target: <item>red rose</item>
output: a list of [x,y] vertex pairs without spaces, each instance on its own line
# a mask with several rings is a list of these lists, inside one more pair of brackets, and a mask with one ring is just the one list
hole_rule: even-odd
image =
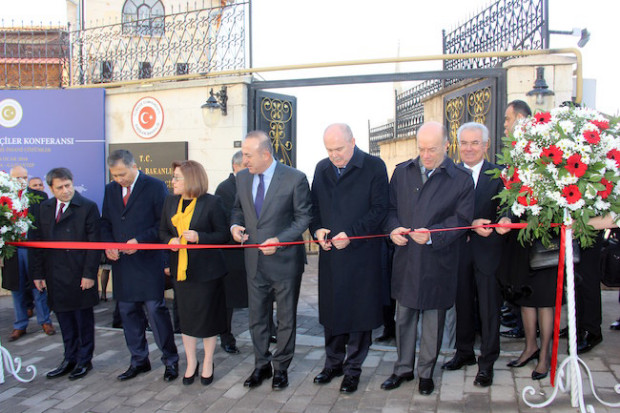
[[534,115],[536,122],[536,123],[540,124],[544,124],[549,122],[551,119],[551,114],[548,112],[539,112]]
[[618,168],[619,167],[620,169],[620,151],[619,151],[615,149],[611,149],[607,154],[607,158],[615,161]]
[[591,144],[598,144],[600,141],[600,135],[598,131],[585,131],[583,135],[587,142]]
[[569,204],[573,204],[577,202],[577,201],[581,199],[581,193],[579,190],[578,186],[573,184],[574,185],[569,185],[563,188],[562,194],[566,199]]
[[7,205],[9,209],[13,209],[12,201],[10,197],[5,196],[1,196],[3,197],[0,197],[0,205]]
[[577,154],[574,154],[567,159],[567,164],[565,167],[570,173],[577,177],[583,176],[587,170],[587,165],[581,161],[581,155]]
[[[523,186],[520,190],[519,192],[520,196],[517,197],[517,202],[522,205],[525,206],[531,206],[537,204],[537,200],[533,197],[533,193],[532,189],[526,186]],[[529,197],[529,202],[528,200]]]
[[603,191],[598,191],[597,193],[602,199],[606,199],[611,193],[614,187],[613,183],[604,178],[601,179],[601,184],[605,185],[606,189]]
[[503,175],[501,177],[506,189],[510,190],[513,184],[521,182],[519,177],[517,167],[516,169],[515,167],[514,172],[512,177],[508,179]]
[[547,148],[543,149],[543,150],[540,156],[543,160],[544,165],[549,162],[545,162],[545,158],[550,159],[555,165],[559,165],[563,161],[562,156],[563,158],[563,151],[555,145],[551,145]]
[[593,124],[596,126],[601,130],[605,130],[609,128],[609,122],[606,120],[600,121],[596,120],[592,120],[589,122]]

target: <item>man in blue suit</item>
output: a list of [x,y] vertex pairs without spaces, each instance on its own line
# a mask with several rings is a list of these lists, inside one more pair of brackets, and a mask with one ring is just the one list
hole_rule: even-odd
[[[150,371],[148,344],[145,335],[147,320],[144,309],[146,309],[156,343],[163,354],[161,359],[165,366],[164,381],[172,381],[178,377],[178,356],[169,312],[165,304],[164,295],[165,283],[163,251],[109,249],[105,251],[107,258],[112,261],[113,287],[114,297],[118,302],[126,342],[131,354],[131,364],[127,371],[117,377],[122,381],[131,379],[141,373]],[[118,150],[109,155],[107,162],[113,181],[106,186],[102,210],[101,237],[103,242],[118,242],[130,244],[159,242],[158,232],[164,200],[168,192],[164,182],[140,173],[131,153],[126,150]]]

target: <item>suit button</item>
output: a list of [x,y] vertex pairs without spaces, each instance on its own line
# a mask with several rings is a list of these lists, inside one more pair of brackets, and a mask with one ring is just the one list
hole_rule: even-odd
[[121,220],[124,221],[125,219],[125,217],[121,217]]

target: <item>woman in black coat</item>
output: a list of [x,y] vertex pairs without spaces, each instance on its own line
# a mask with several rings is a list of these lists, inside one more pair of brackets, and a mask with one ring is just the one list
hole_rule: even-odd
[[[221,249],[178,249],[171,252],[170,259],[171,274],[175,287],[181,331],[187,362],[187,366],[183,381],[186,385],[192,384],[198,374],[199,366],[196,356],[197,338],[202,338],[205,351],[201,376],[201,383],[206,386],[213,381],[213,355],[216,344],[216,336],[226,330],[226,308],[223,282],[223,278],[227,273]],[[167,197],[163,209],[159,233],[162,241],[169,244],[225,244],[229,238],[229,231],[224,212],[219,197],[207,194],[208,182],[206,173],[202,165],[194,161],[173,162],[174,175],[173,180],[174,195]]]

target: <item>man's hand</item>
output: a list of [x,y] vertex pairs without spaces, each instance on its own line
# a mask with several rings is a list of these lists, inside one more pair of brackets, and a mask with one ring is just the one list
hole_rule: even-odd
[[426,228],[419,228],[414,230],[414,231],[409,233],[409,236],[417,243],[421,245],[427,244],[427,243],[430,239],[430,234]]
[[38,291],[42,292],[46,287],[46,281],[42,279],[38,279],[40,280],[34,280],[35,287],[36,287]]
[[117,249],[106,249],[105,252],[107,258],[112,261],[117,261],[119,258],[119,250]]
[[348,238],[347,234],[344,232],[340,232],[340,233],[333,237],[332,239],[332,243],[336,249],[340,250],[345,248],[350,244],[350,240]]
[[[482,237],[487,237],[493,232],[493,228],[474,228],[473,231]],[[480,219],[476,219],[472,222],[471,226],[477,226],[489,224],[491,223],[491,220],[487,219],[479,218]]]
[[405,235],[401,235],[410,232],[410,228],[398,227],[391,231],[390,236],[390,238],[395,245],[399,246],[403,246],[407,244],[408,243],[408,239]]
[[[179,245],[181,244],[179,239],[178,237],[174,237],[173,239],[172,237],[168,243],[170,245]],[[180,251],[178,250],[180,249],[171,249],[171,251],[176,252]]]
[[[131,255],[137,252],[137,250],[124,250],[124,253],[128,255]],[[138,241],[134,238],[127,241],[127,244],[138,244]]]
[[245,233],[245,227],[237,225],[236,225],[231,228],[231,234],[234,240],[239,243],[242,243],[248,240],[249,236],[249,235]]
[[184,231],[182,235],[187,241],[193,243],[197,243],[199,239],[198,233],[196,231],[192,230],[186,230],[188,231]]
[[91,288],[94,286],[95,282],[94,280],[86,278],[83,277],[81,280],[81,286],[82,290],[86,290]]
[[326,240],[327,239],[327,235],[331,232],[329,229],[322,228],[315,231],[315,235],[319,243],[319,244],[323,250],[328,251],[331,249],[331,242]]
[[[269,256],[267,255],[272,255],[276,252],[278,247],[276,246],[270,246],[268,247],[259,247],[259,250],[263,252],[264,255]],[[275,237],[267,239],[261,245],[275,244],[279,243],[279,239],[276,237]]]
[[170,276],[171,274],[170,267],[166,267],[165,266],[164,271],[165,276]]
[[[503,235],[509,232],[510,232],[511,228],[507,227],[496,227],[496,232],[501,235]],[[497,222],[500,224],[508,224],[512,223],[511,219],[507,217],[503,217]]]

